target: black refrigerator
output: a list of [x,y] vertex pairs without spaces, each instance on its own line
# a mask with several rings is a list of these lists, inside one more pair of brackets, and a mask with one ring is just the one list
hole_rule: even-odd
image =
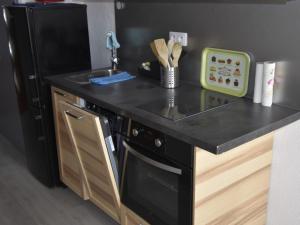
[[55,186],[59,184],[58,162],[56,149],[50,87],[44,80],[44,77],[73,72],[91,70],[90,50],[86,9],[86,5],[76,4],[46,4],[32,3],[32,4],[8,6],[3,7],[3,14],[5,22],[7,26],[9,52],[10,52],[13,68],[13,79],[15,87],[25,146],[25,152],[27,164],[30,171],[40,182],[49,187]]

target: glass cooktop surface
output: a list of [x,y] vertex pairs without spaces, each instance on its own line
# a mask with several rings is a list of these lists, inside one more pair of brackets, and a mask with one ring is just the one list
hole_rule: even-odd
[[138,108],[142,109],[173,121],[177,121],[200,113],[238,101],[239,98],[215,92],[202,89],[198,87],[189,86],[186,86],[175,89],[167,89],[165,94],[162,98],[150,101],[149,103],[138,106]]

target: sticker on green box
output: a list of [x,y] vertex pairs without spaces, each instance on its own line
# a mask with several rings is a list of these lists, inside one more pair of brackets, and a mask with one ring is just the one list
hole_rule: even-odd
[[242,97],[246,95],[248,89],[248,85],[250,65],[250,56],[245,52],[236,51],[220,49],[210,48],[205,48],[202,53],[201,78],[201,85],[206,89],[215,91],[239,97]]

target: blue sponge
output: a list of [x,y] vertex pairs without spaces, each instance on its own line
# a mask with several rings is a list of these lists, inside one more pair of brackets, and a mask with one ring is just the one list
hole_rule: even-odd
[[115,75],[102,77],[93,78],[89,79],[90,83],[98,85],[107,85],[124,81],[129,80],[134,78],[136,77],[129,74],[126,72],[122,72]]

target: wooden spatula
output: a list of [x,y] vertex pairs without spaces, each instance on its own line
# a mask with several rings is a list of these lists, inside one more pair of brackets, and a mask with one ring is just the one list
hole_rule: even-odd
[[174,41],[170,39],[168,42],[167,46],[168,48],[168,61],[171,67],[174,67],[173,62],[172,56],[173,48],[175,42]]
[[182,45],[179,43],[175,43],[173,47],[172,55],[173,57],[173,63],[174,67],[178,67],[179,58],[180,58],[182,51]]
[[163,59],[162,59],[158,53],[154,42],[151,42],[150,45],[151,48],[153,53],[161,64],[165,67],[169,66],[168,65],[168,63]]
[[156,39],[155,41],[154,39],[154,44],[157,52],[161,59],[162,59],[163,63],[162,63],[164,67],[168,67],[169,66],[168,57],[169,57],[167,44],[166,43],[164,39]]

